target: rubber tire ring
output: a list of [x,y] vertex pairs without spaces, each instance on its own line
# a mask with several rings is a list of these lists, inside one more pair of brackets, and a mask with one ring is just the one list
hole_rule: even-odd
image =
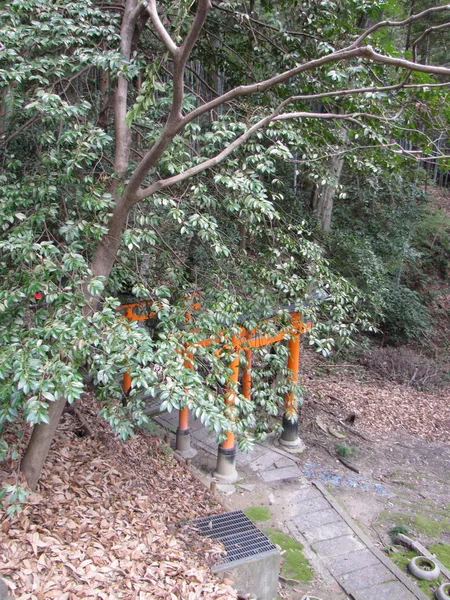
[[[440,573],[440,569],[436,563],[432,560],[426,557],[422,556],[417,556],[410,561],[408,565],[408,569],[412,575],[419,579],[423,580],[432,581],[439,577]],[[432,570],[426,570],[416,563],[425,562],[433,566]]]
[[448,600],[450,597],[450,583],[443,583],[437,590],[436,588],[435,595],[437,600]]

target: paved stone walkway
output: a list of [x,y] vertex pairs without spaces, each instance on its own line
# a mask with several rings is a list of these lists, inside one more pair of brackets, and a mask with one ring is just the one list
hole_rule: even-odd
[[350,597],[356,600],[426,600],[427,596],[377,548],[373,544],[322,485],[317,482],[301,486],[292,498],[291,518],[286,524],[294,538],[301,540],[305,539],[327,569]]
[[[337,588],[347,595],[337,593],[333,598],[349,598],[353,600],[429,600],[419,588],[382,553],[360,529],[325,488],[318,482],[306,480],[300,468],[301,456],[288,454],[282,447],[278,447],[272,438],[264,444],[255,444],[255,450],[247,454],[237,453],[237,471],[246,474],[251,483],[238,486],[254,494],[263,487],[276,483],[290,485],[284,524],[294,538],[302,543],[313,566],[324,577],[338,584]],[[213,436],[209,435],[198,420],[192,420],[190,427],[192,445],[216,456],[217,445]],[[176,429],[178,416],[176,412],[163,414],[156,417],[158,423],[173,433]],[[231,493],[235,490],[234,486],[219,486],[224,493]]]

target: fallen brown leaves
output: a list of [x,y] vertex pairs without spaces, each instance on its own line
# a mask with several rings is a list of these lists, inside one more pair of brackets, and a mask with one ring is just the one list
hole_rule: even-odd
[[450,442],[448,433],[450,429],[450,388],[425,393],[406,386],[383,380],[369,380],[370,373],[360,367],[356,369],[335,368],[330,368],[327,373],[322,373],[323,365],[318,359],[311,357],[310,353],[305,353],[305,363],[303,369],[305,374],[303,382],[307,391],[306,411],[312,400],[326,410],[331,410],[335,416],[344,419],[352,412],[356,415],[355,428],[370,434],[385,436],[392,432],[405,432],[432,441]]
[[[125,443],[115,440],[95,417],[88,417],[95,431],[104,431],[100,436],[79,438],[73,432],[77,425],[75,416],[64,415],[63,423],[53,444],[37,493],[31,494],[22,512],[9,519],[0,507],[0,572],[18,600],[75,600],[80,598],[189,600],[206,599],[228,600],[237,597],[233,588],[213,577],[207,565],[219,551],[218,547],[177,527],[180,521],[220,511],[209,492],[186,469],[171,458],[163,444],[155,438],[140,434]],[[11,468],[18,465],[1,463],[0,476],[11,479]]]

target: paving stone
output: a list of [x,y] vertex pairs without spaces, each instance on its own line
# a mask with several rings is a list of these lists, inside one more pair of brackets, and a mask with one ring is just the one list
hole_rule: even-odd
[[339,576],[338,579],[339,583],[343,586],[346,591],[353,594],[356,591],[365,589],[385,582],[397,580],[394,574],[381,563],[379,563]]
[[236,489],[234,485],[226,484],[217,484],[217,489],[222,492],[228,494],[236,492]]
[[262,447],[264,446],[255,445],[254,449],[249,452],[240,452],[240,460],[241,464],[248,465],[253,462],[261,456],[267,453],[267,448]]
[[343,537],[334,538],[330,540],[319,541],[312,544],[312,547],[320,557],[328,557],[341,555],[364,548],[364,544],[353,536],[341,536]]
[[279,459],[281,460],[276,461],[275,466],[278,468],[296,466],[297,463],[293,460],[287,457],[283,457]]
[[313,498],[321,498],[323,497],[320,491],[315,487],[310,484],[308,486],[300,489],[296,491],[290,496],[289,501],[290,504],[297,504],[306,500],[309,500]]
[[251,492],[255,489],[256,485],[254,484],[239,484],[238,487],[246,491]]
[[353,533],[352,529],[342,520],[334,523],[327,524],[322,526],[316,527],[305,532],[305,538],[311,543],[339,537],[346,535],[352,535]]
[[296,514],[292,517],[292,521],[303,534],[310,529],[320,526],[339,521],[341,521],[341,518],[335,510],[330,508],[328,509],[308,514],[304,513]]
[[368,548],[336,557],[333,557],[326,560],[327,567],[335,577],[358,570],[371,565],[380,564],[377,558]]
[[327,500],[321,496],[322,497],[315,497],[307,499],[301,502],[297,502],[294,508],[296,514],[308,514],[320,511],[321,510],[326,510],[331,508]]
[[279,455],[275,453],[270,450],[266,450],[266,452],[256,459],[249,464],[250,468],[254,471],[262,471],[271,467],[275,465],[276,460],[278,459]]
[[297,466],[293,467],[287,467],[279,469],[274,469],[266,471],[262,471],[260,475],[264,481],[269,482],[295,478],[299,476],[301,472]]
[[398,581],[392,581],[378,585],[363,590],[351,592],[354,600],[417,600],[416,596],[406,588],[403,584]]

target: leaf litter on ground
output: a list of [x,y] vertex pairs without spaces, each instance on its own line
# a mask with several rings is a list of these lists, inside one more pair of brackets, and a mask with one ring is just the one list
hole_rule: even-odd
[[[191,529],[178,527],[181,522],[223,510],[211,494],[193,475],[189,470],[171,457],[161,440],[142,432],[125,442],[117,440],[104,426],[104,422],[95,416],[97,407],[91,397],[86,396],[79,407],[88,419],[95,435],[91,437],[79,437],[74,433],[79,425],[72,414],[64,415],[45,465],[36,493],[30,494],[20,513],[7,518],[4,506],[0,508],[0,572],[14,597],[20,600],[76,600],[81,598],[159,600],[233,599],[238,597],[228,580],[221,581],[214,576],[208,566],[222,553],[221,547],[209,540],[198,536]],[[0,462],[0,474],[2,481],[17,483],[17,461]]]

